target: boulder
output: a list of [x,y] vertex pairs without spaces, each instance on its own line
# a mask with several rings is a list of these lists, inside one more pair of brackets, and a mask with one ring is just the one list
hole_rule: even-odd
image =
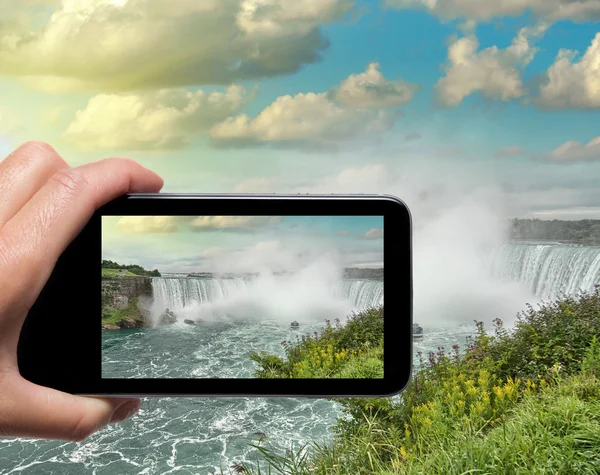
[[131,318],[128,318],[120,322],[121,324],[121,328],[130,329],[137,328],[138,326],[138,322],[135,320]]
[[119,330],[122,328],[118,326],[113,324],[106,324],[102,326],[103,331],[104,330]]
[[177,320],[177,318],[174,313],[167,308],[160,316],[158,321],[160,325],[167,325],[175,323]]
[[197,323],[193,320],[186,319],[185,318],[184,323],[190,325],[194,325]]

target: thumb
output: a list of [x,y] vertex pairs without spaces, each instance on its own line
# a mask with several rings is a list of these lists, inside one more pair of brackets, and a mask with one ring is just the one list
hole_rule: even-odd
[[76,396],[33,384],[21,378],[2,390],[8,390],[0,409],[0,426],[5,425],[9,436],[16,436],[73,441],[82,441],[108,424],[120,422],[130,417],[140,409],[141,405],[140,399],[127,398],[100,398]]

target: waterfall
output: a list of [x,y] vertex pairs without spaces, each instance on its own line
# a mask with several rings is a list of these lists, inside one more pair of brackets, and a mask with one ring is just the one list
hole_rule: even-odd
[[363,309],[383,305],[383,282],[378,281],[349,280],[341,282],[336,292],[336,297],[351,301],[357,309]]
[[161,308],[168,307],[172,309],[189,307],[190,305],[226,299],[233,292],[246,286],[246,281],[242,279],[217,279],[179,278],[158,278],[156,277],[152,279],[153,293],[155,302],[160,302]]
[[[154,300],[159,303],[160,308],[167,307],[173,309],[183,308],[196,304],[211,302],[222,301],[242,290],[246,290],[252,281],[240,278],[216,279],[210,279],[179,277],[155,277],[152,281]],[[357,309],[363,309],[383,305],[383,282],[379,281],[357,280],[345,280],[334,286],[333,297],[349,301]]]
[[504,245],[493,254],[491,260],[491,271],[494,276],[504,281],[518,281],[523,283],[536,295],[542,298],[553,298],[563,295],[575,294],[584,291],[592,291],[595,285],[600,283],[600,247],[593,247],[561,244],[541,243],[509,243]]

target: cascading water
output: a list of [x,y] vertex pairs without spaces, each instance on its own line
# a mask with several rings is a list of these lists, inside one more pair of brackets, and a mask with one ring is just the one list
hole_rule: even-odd
[[240,278],[222,279],[204,279],[179,277],[181,278],[153,278],[152,283],[154,300],[160,303],[161,307],[182,308],[194,304],[225,299],[235,291],[241,289],[246,286],[246,281]]
[[[243,292],[253,293],[253,281],[249,279],[238,278],[216,279],[177,277],[155,277],[152,282],[154,300],[158,309],[163,309],[167,307],[173,309],[181,309],[195,305],[211,303],[219,303],[238,296]],[[354,309],[363,309],[383,305],[383,283],[379,281],[359,280],[344,280],[331,286],[330,297],[349,302]],[[284,280],[286,278],[274,278],[275,283],[279,279]],[[273,293],[277,293],[278,289],[276,285]]]
[[383,305],[383,283],[378,281],[351,280],[347,280],[340,283],[335,295],[346,300],[350,300],[357,309],[363,309]]
[[504,281],[516,281],[524,283],[535,295],[541,298],[553,298],[563,295],[575,294],[582,291],[592,291],[595,285],[600,284],[600,247],[592,247],[562,244],[540,243],[509,243],[504,245],[494,253],[491,259],[491,271],[494,276]]

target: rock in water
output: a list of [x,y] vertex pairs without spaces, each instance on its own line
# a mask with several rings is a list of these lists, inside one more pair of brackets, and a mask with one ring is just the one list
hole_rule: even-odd
[[128,318],[124,320],[120,323],[121,328],[129,329],[133,329],[138,327],[138,323],[133,319],[132,318]]
[[195,325],[195,321],[187,319],[186,320],[185,318],[184,323],[190,325]]
[[106,325],[102,325],[102,329],[105,330],[118,330],[122,329],[118,326],[113,324],[104,324]]
[[175,323],[177,320],[177,318],[174,313],[167,308],[159,318],[159,324],[162,325],[167,325]]

